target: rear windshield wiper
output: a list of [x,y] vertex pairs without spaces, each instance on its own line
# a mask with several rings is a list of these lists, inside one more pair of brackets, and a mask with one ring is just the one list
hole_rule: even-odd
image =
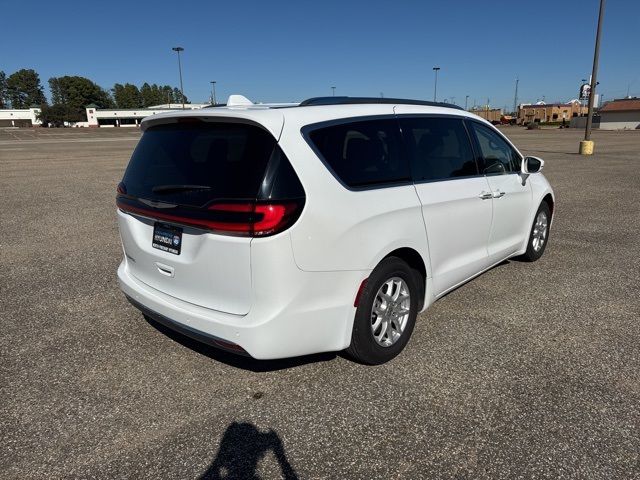
[[153,187],[152,190],[153,193],[167,193],[184,191],[203,190],[211,190],[212,186],[203,185],[181,184],[177,184],[173,185],[161,185]]

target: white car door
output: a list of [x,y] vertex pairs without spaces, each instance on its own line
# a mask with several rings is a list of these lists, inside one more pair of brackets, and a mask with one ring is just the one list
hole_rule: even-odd
[[503,136],[493,128],[475,121],[468,121],[469,130],[474,132],[476,141],[476,147],[482,158],[482,169],[489,184],[493,199],[493,216],[491,230],[488,243],[488,251],[491,262],[495,263],[516,253],[522,246],[524,240],[527,236],[530,228],[529,221],[532,204],[532,194],[530,182],[525,182],[520,174],[521,157]]
[[434,292],[437,297],[480,272],[489,265],[487,246],[490,231],[492,211],[492,196],[486,177],[480,174],[474,155],[469,136],[461,118],[449,116],[403,116],[401,107],[396,107],[405,145],[409,155],[415,187],[421,203],[429,246]]

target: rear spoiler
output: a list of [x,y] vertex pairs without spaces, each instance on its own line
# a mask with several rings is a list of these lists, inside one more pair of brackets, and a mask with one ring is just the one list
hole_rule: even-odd
[[146,131],[147,129],[157,125],[179,123],[197,123],[206,122],[250,124],[262,128],[274,136],[277,141],[280,139],[284,124],[284,117],[280,110],[264,108],[266,109],[247,109],[231,110],[221,109],[217,111],[213,109],[191,110],[168,112],[145,117],[141,123],[141,130]]

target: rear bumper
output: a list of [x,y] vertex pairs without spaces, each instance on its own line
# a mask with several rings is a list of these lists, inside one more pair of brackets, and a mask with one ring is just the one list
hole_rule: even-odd
[[[244,352],[224,347],[226,342],[237,345],[249,355],[257,359],[278,359],[322,352],[342,350],[349,345],[355,310],[353,303],[359,284],[370,272],[351,271],[343,272],[290,272],[285,285],[280,285],[281,295],[274,294],[274,277],[266,272],[263,280],[257,274],[252,308],[246,316],[235,315],[204,308],[181,300],[159,291],[141,282],[129,273],[126,258],[117,270],[120,287],[131,303],[146,315],[170,328],[202,342],[237,353]],[[262,283],[270,277],[271,285]]]
[[148,308],[125,294],[125,296],[130,303],[144,315],[172,330],[205,344],[231,352],[242,355],[247,355],[246,351],[239,346],[236,348],[231,344],[222,339],[191,328],[179,322],[173,320]]

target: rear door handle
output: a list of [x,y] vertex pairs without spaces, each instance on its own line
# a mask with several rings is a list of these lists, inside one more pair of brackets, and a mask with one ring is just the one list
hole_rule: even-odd
[[479,198],[484,200],[486,199],[490,199],[494,197],[494,195],[490,192],[482,192],[479,196]]
[[506,192],[498,190],[499,191],[494,191],[492,195],[493,198],[499,198],[503,197],[506,193]]

